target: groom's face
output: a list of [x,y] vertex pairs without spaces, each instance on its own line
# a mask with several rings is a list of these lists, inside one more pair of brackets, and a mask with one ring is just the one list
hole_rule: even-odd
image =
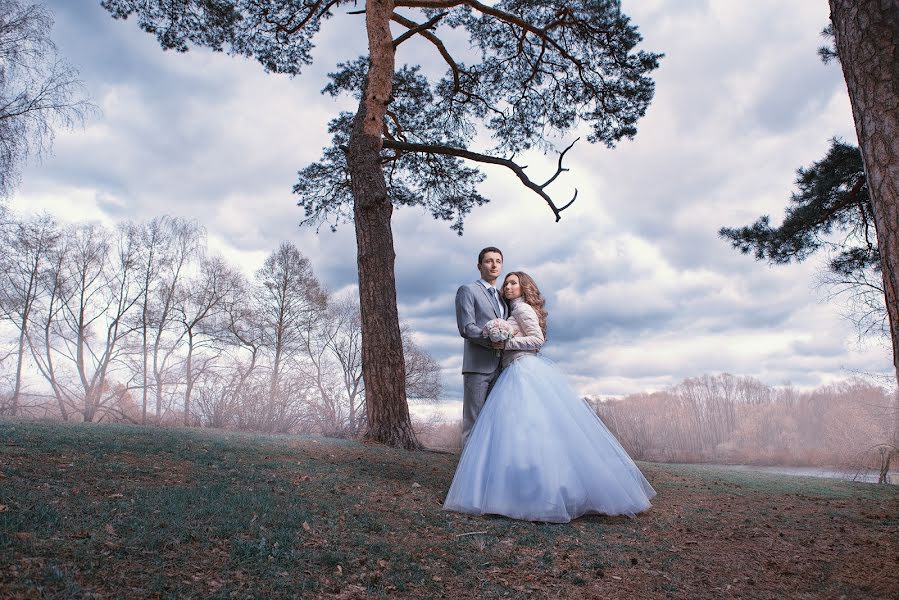
[[488,252],[483,255],[482,261],[477,265],[482,278],[489,283],[495,282],[501,273],[503,260],[501,254],[494,252]]

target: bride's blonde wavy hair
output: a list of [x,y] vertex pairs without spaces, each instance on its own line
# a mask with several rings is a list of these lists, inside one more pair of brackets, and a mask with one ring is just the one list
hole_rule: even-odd
[[545,338],[547,334],[547,321],[548,313],[545,308],[545,300],[532,277],[524,272],[516,271],[508,273],[504,280],[504,284],[508,277],[513,275],[518,278],[523,301],[530,305],[535,311],[538,317],[539,324]]

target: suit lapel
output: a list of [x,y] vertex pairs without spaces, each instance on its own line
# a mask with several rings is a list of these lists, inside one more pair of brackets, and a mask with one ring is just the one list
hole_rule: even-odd
[[485,286],[478,281],[476,284],[482,291],[487,300],[488,304],[491,308],[497,318],[504,318],[504,314],[497,314],[497,303],[493,299],[490,293]]

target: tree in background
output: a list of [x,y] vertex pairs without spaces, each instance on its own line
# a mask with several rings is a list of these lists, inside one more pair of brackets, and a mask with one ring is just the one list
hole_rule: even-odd
[[[174,388],[178,381],[179,369],[175,365],[178,351],[185,341],[187,330],[181,326],[177,309],[178,298],[183,294],[188,265],[197,259],[201,245],[205,242],[205,231],[195,222],[180,218],[163,217],[150,220],[150,226],[160,223],[164,241],[157,250],[161,252],[160,269],[156,281],[148,281],[152,295],[149,311],[144,310],[143,317],[149,316],[149,323],[143,322],[143,327],[150,326],[150,339],[144,338],[144,361],[148,353],[152,358],[153,387],[155,392],[155,419],[158,423],[162,417],[164,400],[171,400],[175,392]],[[150,341],[150,347],[145,346]]]
[[[366,392],[367,438],[408,449],[419,447],[410,423],[405,387],[403,347],[397,309],[391,217],[395,205],[420,205],[461,232],[463,220],[473,207],[488,202],[476,189],[484,175],[466,162],[506,167],[547,204],[556,220],[574,199],[557,204],[546,189],[565,169],[561,161],[571,144],[560,153],[557,171],[543,182],[535,181],[515,157],[528,150],[554,151],[553,141],[584,123],[590,130],[588,140],[610,146],[636,134],[636,121],[644,114],[655,90],[647,74],[657,67],[660,55],[634,51],[640,37],[616,0],[504,0],[490,5],[474,0],[368,0],[363,10],[350,11],[347,15],[364,13],[369,54],[341,65],[324,91],[334,95],[349,93],[359,101],[356,114],[342,114],[329,125],[335,138],[320,162],[301,171],[296,188],[309,223],[338,222],[350,219],[355,223],[362,323],[362,361]],[[103,0],[102,5],[118,19],[136,15],[142,29],[155,35],[163,48],[185,51],[193,44],[255,58],[270,72],[297,74],[311,62],[312,37],[335,10],[351,2],[340,0],[189,0]],[[416,36],[428,44],[447,66],[445,76],[434,82],[423,76],[419,65],[419,50],[408,53],[410,63],[397,67],[397,50]],[[472,149],[477,132],[489,130],[496,146],[486,149]],[[466,31],[469,43],[447,47],[455,39],[454,28]],[[404,31],[394,39],[392,22]]]
[[[150,356],[150,387],[166,388],[152,423],[238,428],[252,431],[314,433],[356,437],[366,424],[365,390],[361,372],[361,321],[358,303],[347,296],[333,297],[315,279],[310,262],[288,241],[272,252],[251,282],[223,257],[208,254],[205,238],[193,223],[166,218],[137,223],[128,221],[112,229],[96,222],[61,227],[47,215],[20,217],[9,211],[0,230],[6,251],[0,258],[0,313],[16,332],[16,339],[0,340],[0,363],[12,362],[0,372],[0,413],[75,420],[145,422],[142,398],[145,358]],[[416,344],[410,327],[403,327],[407,387],[412,398],[434,402],[440,395],[440,367],[428,352]],[[142,301],[148,288],[152,290],[148,314],[149,338],[144,338]],[[148,239],[153,239],[158,260],[148,281]],[[169,233],[147,237],[149,231]]]
[[286,377],[286,371],[296,371],[297,362],[306,359],[304,332],[319,325],[326,316],[327,296],[313,272],[310,261],[291,242],[282,242],[278,249],[271,253],[256,274],[256,288],[255,309],[257,321],[261,326],[263,351],[270,356],[270,375],[267,394],[260,409],[265,421],[273,425],[282,420],[278,418],[301,401],[293,393],[305,388],[294,385],[294,377]]
[[[242,289],[242,279],[239,273],[219,256],[204,256],[200,259],[198,273],[181,287],[175,306],[181,328],[181,335],[187,347],[183,371],[183,424],[187,426],[193,424],[192,411],[192,393],[197,382],[214,364],[219,357],[226,323],[224,318],[228,306],[236,303],[236,296]],[[203,354],[206,349],[214,349],[211,353]]]
[[156,399],[155,416],[157,423],[162,415],[162,406],[169,359],[177,344],[172,344],[167,338],[176,319],[176,297],[181,293],[186,265],[194,259],[205,233],[197,223],[180,218],[174,218],[164,215],[139,224],[130,224],[138,241],[137,255],[134,259],[134,267],[137,272],[140,313],[132,315],[133,326],[141,332],[140,372],[141,408],[141,422],[146,423],[150,387],[154,388]]
[[875,471],[885,478],[876,442],[889,435],[891,424],[882,419],[884,404],[889,401],[889,390],[856,378],[803,391],[789,387],[771,387],[751,377],[737,377],[723,373],[690,378],[659,391],[597,401],[594,408],[633,457],[644,460],[671,462],[715,462],[731,464],[806,465],[837,467],[852,472]]
[[22,167],[29,156],[42,154],[51,148],[54,136],[54,129],[58,127],[71,128],[83,123],[85,117],[96,111],[96,107],[90,103],[76,69],[58,56],[56,47],[50,36],[53,24],[51,13],[40,4],[22,2],[18,0],[0,0],[0,197],[9,195],[19,181]]
[[[328,407],[318,413],[334,415],[330,430],[338,434],[354,436],[364,429],[367,419],[361,347],[362,336],[361,311],[357,301],[345,295],[330,300],[325,326],[319,329],[316,351],[306,353],[319,355],[312,362],[315,376],[319,381],[322,370],[331,374],[335,381],[330,390],[321,390],[321,402]],[[405,385],[409,398],[424,403],[434,403],[438,401],[442,390],[439,365],[430,353],[415,342],[412,329],[405,322],[401,326],[405,373]]]
[[134,330],[128,327],[126,317],[139,299],[139,282],[135,270],[137,238],[132,227],[120,226],[113,233],[95,222],[72,227],[66,233],[66,255],[59,264],[62,271],[47,279],[52,282],[59,280],[64,291],[57,320],[52,324],[57,355],[66,368],[55,370],[56,386],[69,388],[81,401],[81,416],[86,423],[95,421],[101,409],[115,403],[123,389],[115,385],[115,373],[124,367],[119,357],[126,349],[123,343]]
[[37,303],[41,300],[42,281],[51,262],[60,238],[59,226],[50,215],[41,214],[16,222],[10,227],[4,228],[0,241],[5,249],[0,256],[0,276],[2,280],[0,287],[0,318],[13,324],[19,332],[15,353],[16,361],[14,384],[9,406],[4,410],[0,405],[0,414],[5,413],[16,416],[23,383],[23,371],[29,333]]

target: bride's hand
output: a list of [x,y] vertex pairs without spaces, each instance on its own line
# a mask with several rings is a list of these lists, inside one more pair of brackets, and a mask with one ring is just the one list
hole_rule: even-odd
[[500,350],[504,349],[505,343],[504,341],[496,341],[498,342],[493,342],[493,348],[499,350]]

